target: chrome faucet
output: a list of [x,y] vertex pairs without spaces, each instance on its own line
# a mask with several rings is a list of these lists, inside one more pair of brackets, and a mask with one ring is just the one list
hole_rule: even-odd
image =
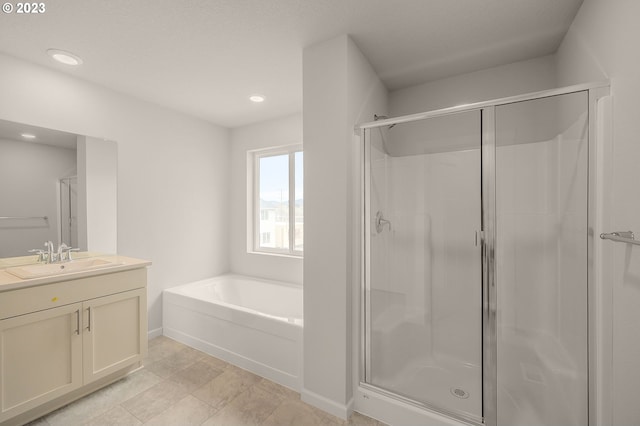
[[70,248],[64,243],[62,243],[58,246],[57,253],[57,260],[60,261],[64,261],[63,257],[65,253],[65,249],[66,250]]
[[34,253],[38,255],[38,262],[43,262],[47,264],[59,262],[72,261],[71,254],[72,251],[78,251],[80,249],[68,247],[65,243],[61,243],[55,251],[54,249],[54,245],[51,241],[47,241],[43,244],[46,250],[39,249],[35,249],[29,250],[30,253]]
[[28,250],[29,253],[33,253],[37,255],[38,255],[38,257],[37,261],[40,262],[45,262],[47,253],[44,250],[40,249],[32,249]]
[[55,262],[54,255],[54,247],[52,241],[49,240],[44,243],[44,247],[45,246],[47,250],[46,254],[47,254],[45,261],[45,263],[53,263]]

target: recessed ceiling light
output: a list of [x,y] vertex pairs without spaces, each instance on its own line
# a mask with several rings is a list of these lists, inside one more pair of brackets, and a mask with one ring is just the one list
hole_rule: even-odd
[[22,133],[21,136],[26,139],[35,139],[36,137],[35,135],[27,133]]
[[83,63],[82,59],[72,53],[56,49],[48,49],[47,52],[52,58],[58,62],[62,63],[66,65],[70,65],[74,66],[79,65]]
[[265,101],[265,97],[261,95],[253,95],[248,98],[253,102],[258,103]]

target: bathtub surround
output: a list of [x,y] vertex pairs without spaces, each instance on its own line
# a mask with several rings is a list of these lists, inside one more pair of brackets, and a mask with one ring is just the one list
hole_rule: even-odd
[[164,335],[295,390],[299,392],[301,383],[302,325],[302,288],[294,284],[260,279],[233,274],[229,274],[168,289],[163,292],[163,327]]

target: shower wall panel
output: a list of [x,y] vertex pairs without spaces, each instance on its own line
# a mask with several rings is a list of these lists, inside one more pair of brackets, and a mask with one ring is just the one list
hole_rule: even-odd
[[[477,418],[481,417],[481,351],[482,347],[481,272],[481,248],[476,242],[476,232],[481,229],[480,192],[481,187],[479,117],[478,112],[466,116],[462,126],[459,118],[448,117],[429,123],[407,123],[388,128],[374,129],[370,132],[368,217],[370,224],[367,234],[370,258],[368,279],[369,317],[367,377],[368,382],[418,401]],[[449,125],[458,131],[444,132]],[[476,124],[474,133],[470,128],[469,122]],[[376,226],[376,217],[385,219]]]
[[584,92],[496,107],[497,282],[498,292],[498,424],[549,424],[579,425],[587,424],[587,178],[587,98]]
[[480,172],[480,150],[466,150],[457,152],[440,153],[389,158],[389,217],[393,227],[389,234],[391,251],[389,261],[395,275],[393,280],[406,298],[405,321],[425,327],[425,336],[429,336],[429,356],[453,359],[476,366],[480,358],[481,338],[480,328],[481,313],[478,301],[481,295],[479,247],[475,246],[475,232],[480,229],[480,217],[478,209],[480,204],[479,178]]

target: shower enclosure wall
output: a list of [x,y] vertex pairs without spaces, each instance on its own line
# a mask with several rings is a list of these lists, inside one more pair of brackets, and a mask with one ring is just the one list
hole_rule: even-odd
[[594,150],[589,138],[590,87],[578,87],[381,121],[362,126],[363,156],[363,282],[361,294],[361,330],[360,387],[363,391],[466,422],[508,425],[589,425],[590,370],[589,321],[592,227],[590,213],[590,155]]

